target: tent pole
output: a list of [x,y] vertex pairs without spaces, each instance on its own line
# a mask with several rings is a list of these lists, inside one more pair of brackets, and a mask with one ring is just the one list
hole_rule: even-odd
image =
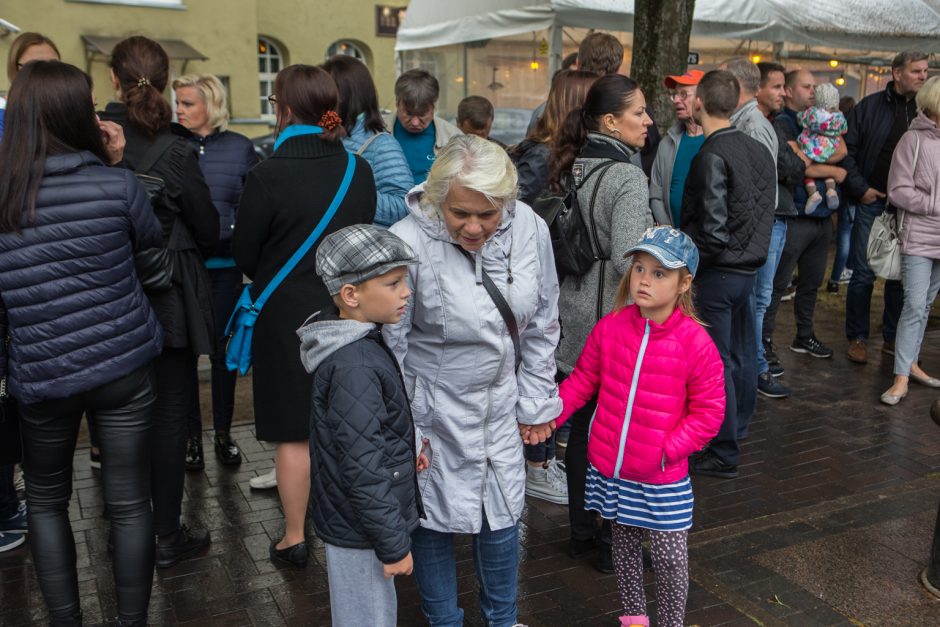
[[468,93],[469,76],[468,75],[468,47],[466,43],[464,43],[462,52],[463,76],[463,98],[467,98],[469,94]]
[[563,27],[555,19],[549,29],[549,39],[550,43],[549,48],[548,87],[550,88],[552,78],[560,68],[563,54]]

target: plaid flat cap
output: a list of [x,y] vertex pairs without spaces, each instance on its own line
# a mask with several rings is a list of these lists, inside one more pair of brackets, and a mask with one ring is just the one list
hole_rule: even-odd
[[326,236],[318,247],[316,253],[316,270],[331,295],[339,293],[343,284],[357,285],[365,281],[383,274],[397,267],[416,264],[418,260],[412,248],[399,237],[387,230],[372,225],[363,224],[346,227]]

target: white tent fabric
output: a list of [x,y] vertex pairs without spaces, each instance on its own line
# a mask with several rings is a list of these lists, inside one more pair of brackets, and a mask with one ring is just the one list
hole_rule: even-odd
[[[932,53],[940,52],[940,0],[741,0],[734,2],[723,0],[696,0],[692,35],[789,43],[861,50],[895,51],[913,47]],[[443,2],[439,0],[411,0],[397,37],[396,50],[413,50],[510,36],[549,28],[553,25],[625,31],[633,31],[633,0],[475,0],[471,2]]]

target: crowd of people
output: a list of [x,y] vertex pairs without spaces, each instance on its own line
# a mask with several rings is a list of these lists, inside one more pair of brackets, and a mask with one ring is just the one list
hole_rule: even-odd
[[[0,552],[28,544],[51,625],[82,624],[75,545],[68,517],[73,457],[82,415],[90,424],[92,465],[101,470],[120,625],[146,624],[153,573],[200,553],[211,542],[209,532],[181,521],[185,471],[204,468],[196,358],[210,356],[214,452],[221,464],[240,464],[242,453],[230,435],[237,377],[226,345],[231,314],[246,297],[257,305],[251,364],[256,437],[276,444],[275,469],[250,481],[252,489],[278,488],[285,530],[270,543],[270,559],[300,569],[308,563],[307,517],[325,546],[334,625],[396,625],[395,576],[414,575],[429,625],[461,625],[454,536],[471,535],[484,623],[500,627],[518,626],[519,523],[527,495],[569,507],[571,558],[593,554],[598,571],[616,573],[624,626],[648,626],[641,545],[646,533],[657,584],[658,625],[682,625],[688,592],[688,538],[693,509],[692,474],[734,479],[757,399],[791,397],[773,337],[780,303],[792,297],[797,329],[789,350],[819,359],[833,357],[812,324],[834,226],[840,235],[827,289],[836,291],[847,276],[846,355],[860,365],[868,360],[873,273],[866,251],[874,222],[882,215],[896,215],[900,273],[886,282],[881,351],[894,355],[894,380],[880,401],[895,406],[907,395],[909,382],[940,388],[917,360],[929,312],[940,286],[940,77],[928,78],[927,55],[905,51],[893,58],[891,83],[854,104],[804,69],[734,58],[707,72],[694,69],[662,78],[675,106],[675,124],[660,135],[640,86],[622,73],[623,47],[615,37],[595,31],[555,77],[524,141],[510,148],[488,138],[494,107],[480,95],[460,102],[455,126],[437,115],[438,80],[424,69],[408,70],[395,82],[395,111],[383,116],[369,69],[351,56],[283,68],[273,84],[277,137],[272,155],[260,162],[249,139],[229,130],[225,89],[215,76],[192,74],[174,80],[176,123],[168,100],[169,57],[157,42],[137,35],[117,43],[110,58],[113,101],[98,112],[91,78],[60,59],[55,43],[38,33],[24,33],[10,47],[8,100],[0,118],[0,399],[4,442],[20,439],[25,501],[14,480],[20,447],[4,447],[0,468]],[[567,230],[536,207],[565,204]],[[561,260],[572,253],[588,257],[577,269]]]

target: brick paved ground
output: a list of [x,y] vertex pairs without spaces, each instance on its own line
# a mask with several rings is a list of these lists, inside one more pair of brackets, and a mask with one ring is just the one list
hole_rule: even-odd
[[[761,402],[742,456],[741,476],[735,480],[696,478],[695,526],[690,537],[691,585],[686,625],[940,625],[940,603],[920,588],[915,576],[926,563],[940,490],[940,430],[927,419],[928,407],[939,393],[916,385],[898,408],[881,407],[877,398],[891,380],[891,361],[877,353],[866,367],[845,360],[840,298],[820,292],[817,335],[837,350],[833,360],[815,360],[785,350],[793,331],[790,307],[781,308],[778,342],[787,372],[784,382],[797,390],[793,398]],[[185,519],[211,529],[213,542],[207,553],[155,576],[150,616],[153,624],[241,625],[329,625],[330,619],[322,545],[314,539],[310,566],[302,572],[273,565],[267,557],[268,544],[283,529],[276,492],[250,492],[246,480],[272,466],[272,451],[251,436],[249,385],[240,384],[236,436],[245,454],[244,464],[234,469],[217,466],[210,452],[205,472],[187,474]],[[572,560],[563,553],[568,535],[566,510],[562,507],[530,500],[523,519],[519,618],[531,625],[615,625],[619,604],[613,578],[594,571],[590,559]],[[87,466],[87,448],[76,451],[74,494],[70,512],[78,544],[80,584],[88,624],[99,623],[116,613],[99,479]],[[0,555],[0,625],[43,624],[44,610],[27,550]],[[461,599],[469,625],[480,625],[469,543],[461,542],[458,550]],[[423,625],[413,582],[398,580],[401,625]],[[927,372],[940,373],[940,331],[930,331],[922,357]],[[648,573],[648,595],[654,612],[652,574]],[[211,431],[205,431],[205,444],[210,447]]]

